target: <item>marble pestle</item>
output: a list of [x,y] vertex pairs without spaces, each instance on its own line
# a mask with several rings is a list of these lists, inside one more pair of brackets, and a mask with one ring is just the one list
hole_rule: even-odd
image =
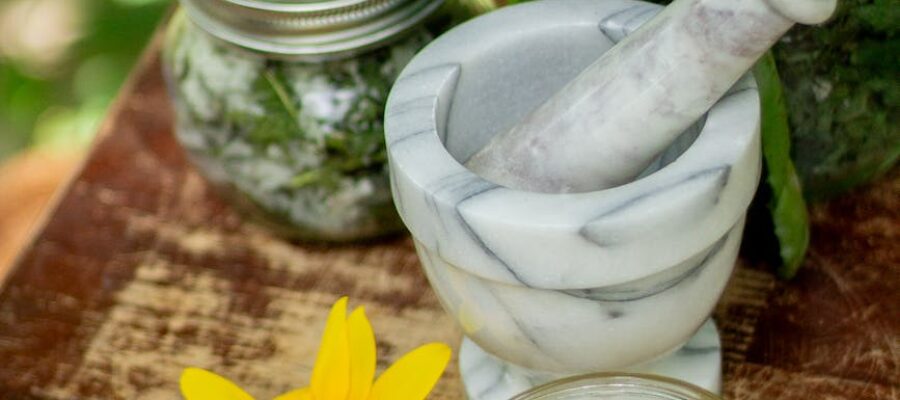
[[676,0],[660,13],[599,58],[574,79],[510,130],[497,135],[465,163],[467,168],[498,184],[517,189],[551,193],[582,192],[617,186],[631,181],[682,132],[697,120],[795,23],[813,24],[824,22],[836,8],[836,0]]

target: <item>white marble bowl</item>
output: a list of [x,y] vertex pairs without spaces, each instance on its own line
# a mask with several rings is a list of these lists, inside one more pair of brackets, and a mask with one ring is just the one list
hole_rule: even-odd
[[494,356],[532,370],[573,373],[618,369],[653,360],[678,349],[707,319],[730,276],[741,238],[744,215],[756,189],[760,173],[759,100],[754,80],[745,78],[637,180],[615,188],[578,194],[548,194],[512,190],[482,179],[461,164],[495,134],[508,128],[630,31],[658,11],[658,6],[627,0],[562,0],[535,2],[499,10],[459,26],[434,41],[408,65],[395,84],[387,104],[385,126],[393,194],[398,211],[415,240],[424,269],[448,312],[455,316],[469,339]]

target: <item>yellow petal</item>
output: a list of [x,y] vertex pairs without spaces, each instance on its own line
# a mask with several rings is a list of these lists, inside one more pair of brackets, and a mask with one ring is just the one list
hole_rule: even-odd
[[180,387],[183,397],[187,400],[254,400],[251,396],[235,384],[227,379],[216,374],[203,369],[190,367],[184,370],[180,378]]
[[439,379],[451,357],[451,350],[447,345],[440,343],[430,343],[422,346],[405,355],[382,374],[374,384],[369,400],[421,400],[425,398]]
[[372,385],[375,373],[376,363],[376,345],[373,331],[363,308],[359,307],[352,312],[348,319],[348,329],[350,353],[350,383],[349,400],[366,400]]
[[313,400],[312,394],[310,388],[301,388],[279,395],[272,400]]
[[313,398],[320,400],[346,400],[349,386],[349,348],[346,311],[347,305],[347,297],[342,297],[333,305],[326,324],[315,365],[312,374],[310,386]]

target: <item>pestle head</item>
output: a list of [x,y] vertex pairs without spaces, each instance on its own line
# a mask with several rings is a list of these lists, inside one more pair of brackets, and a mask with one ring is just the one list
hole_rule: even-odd
[[817,24],[825,22],[834,13],[837,4],[837,0],[767,0],[769,5],[776,9],[781,15],[798,23],[807,24]]
[[606,32],[642,19],[649,20],[633,33],[627,36],[511,129],[497,135],[465,163],[468,168],[493,182],[513,188],[541,192],[585,192],[618,186],[632,181],[687,128],[709,110],[795,22],[814,23],[825,21],[834,10],[837,0],[676,0],[658,14],[647,12],[647,4],[638,2],[621,13],[600,21],[600,30]]

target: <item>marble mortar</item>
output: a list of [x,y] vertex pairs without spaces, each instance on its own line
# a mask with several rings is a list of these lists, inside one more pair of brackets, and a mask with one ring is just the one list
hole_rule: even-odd
[[693,127],[687,130],[634,181],[612,188],[584,193],[554,194],[512,190],[479,177],[461,164],[497,133],[507,131],[609,48],[662,8],[648,3],[626,0],[555,0],[508,7],[470,21],[439,37],[415,57],[397,80],[389,97],[384,120],[393,194],[399,214],[413,236],[424,270],[447,311],[453,315],[467,336],[481,350],[518,368],[560,375],[630,368],[675,352],[704,324],[731,274],[741,238],[745,213],[755,191],[760,175],[759,100],[754,80],[746,75]]

